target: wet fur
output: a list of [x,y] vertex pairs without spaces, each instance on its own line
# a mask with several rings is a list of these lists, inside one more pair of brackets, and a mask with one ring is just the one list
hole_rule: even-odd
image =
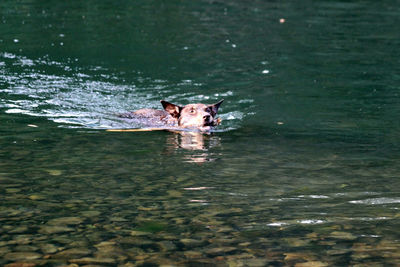
[[159,125],[160,123],[165,126],[171,127],[188,128],[195,128],[202,131],[206,131],[219,124],[220,120],[216,117],[219,107],[224,100],[222,100],[215,104],[209,105],[199,103],[195,104],[190,104],[183,106],[176,105],[163,100],[160,100],[164,110],[148,109],[142,109],[129,113],[120,115],[120,117],[131,118],[142,118]]

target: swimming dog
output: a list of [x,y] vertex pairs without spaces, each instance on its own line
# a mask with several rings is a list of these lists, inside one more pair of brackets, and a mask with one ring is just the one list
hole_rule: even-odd
[[120,117],[129,118],[134,118],[146,120],[147,124],[166,127],[182,128],[187,129],[196,129],[200,131],[208,131],[219,124],[221,120],[216,117],[219,107],[224,100],[223,99],[216,103],[211,105],[201,104],[203,103],[190,104],[183,106],[173,104],[164,100],[160,101],[164,109],[165,110],[147,109],[149,108],[142,109],[129,113],[120,115]]

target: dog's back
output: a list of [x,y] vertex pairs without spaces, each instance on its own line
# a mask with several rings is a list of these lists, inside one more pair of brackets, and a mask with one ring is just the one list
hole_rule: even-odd
[[146,108],[145,109],[141,109],[131,113],[135,116],[148,117],[165,117],[169,116],[169,113],[163,110],[150,109]]
[[126,118],[143,120],[143,123],[147,125],[152,125],[169,127],[192,128],[196,128],[202,131],[208,131],[212,127],[218,125],[220,121],[216,116],[219,106],[224,101],[222,100],[217,103],[212,105],[198,104],[190,104],[182,107],[163,100],[161,102],[164,108],[164,110],[149,109],[147,108],[124,114],[120,114],[120,117]]
[[127,113],[119,114],[119,117],[124,118],[137,120],[140,123],[147,126],[163,126],[170,127],[177,126],[177,121],[167,112],[163,110],[159,110],[146,108],[145,109],[141,109],[136,111]]

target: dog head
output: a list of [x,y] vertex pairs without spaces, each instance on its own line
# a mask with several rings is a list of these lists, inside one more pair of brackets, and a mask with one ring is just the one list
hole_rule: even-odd
[[177,120],[178,126],[186,128],[194,127],[192,128],[198,128],[202,130],[209,130],[211,126],[215,126],[218,124],[218,120],[216,117],[218,109],[221,104],[224,100],[222,100],[217,103],[212,105],[198,104],[189,104],[183,107],[161,100],[163,107],[173,118]]

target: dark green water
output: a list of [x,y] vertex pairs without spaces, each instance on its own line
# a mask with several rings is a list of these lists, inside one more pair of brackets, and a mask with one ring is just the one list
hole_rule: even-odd
[[[400,266],[400,147],[399,100],[400,78],[400,5],[394,1],[43,1],[1,1],[0,11],[0,265],[25,262],[41,266],[89,265],[104,266],[160,266]],[[215,133],[208,135],[161,132],[110,133],[103,129],[141,126],[115,117],[116,113],[147,107],[158,108],[160,98],[181,104],[195,102],[213,103],[222,98],[226,99],[220,109],[222,124]]]

